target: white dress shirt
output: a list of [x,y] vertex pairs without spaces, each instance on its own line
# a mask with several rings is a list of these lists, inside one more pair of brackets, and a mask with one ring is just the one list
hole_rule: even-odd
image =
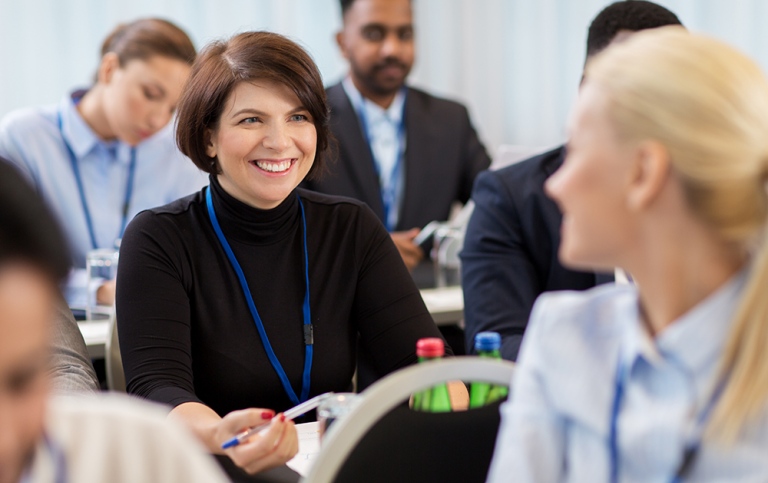
[[404,120],[403,116],[405,99],[405,95],[403,90],[398,91],[390,106],[386,109],[363,97],[354,85],[351,78],[347,77],[342,81],[342,85],[358,116],[363,115],[363,127],[366,131],[364,135],[369,143],[379,177],[381,191],[394,190],[394,202],[387,212],[386,225],[390,230],[397,225],[403,196],[405,179],[404,154],[406,146],[406,138],[403,124]]
[[[86,253],[93,248],[66,141],[76,156],[98,248],[115,248],[115,242],[120,237],[131,152],[131,146],[118,141],[107,143],[101,140],[80,115],[71,96],[67,96],[57,105],[20,109],[9,114],[0,121],[0,155],[15,164],[33,185],[57,216],[67,234],[75,268],[67,287],[65,295],[70,306],[85,306],[87,277],[84,270]],[[137,145],[135,174],[127,218],[129,222],[139,211],[163,205],[201,189],[208,181],[207,176],[178,151],[175,143],[172,122],[164,129]]]
[[123,395],[110,393],[85,397],[59,397],[49,401],[45,429],[48,443],[41,441],[37,448],[31,467],[26,470],[25,480],[36,483],[104,483],[154,482],[171,483],[222,483],[229,481],[211,455],[206,453],[195,437],[177,423],[167,419],[167,408]]
[[[509,401],[501,407],[502,420],[488,482],[608,482],[610,471],[609,431],[616,388],[616,377],[620,359],[625,370],[623,381],[624,392],[617,421],[619,463],[618,468],[619,482],[670,482],[679,468],[686,445],[694,438],[693,422],[710,400],[719,379],[719,363],[730,328],[730,323],[743,291],[748,270],[745,269],[652,339],[640,321],[637,287],[633,285],[603,285],[585,292],[544,293],[535,304],[522,346]],[[701,482],[768,482],[768,405],[759,418],[732,448],[724,448],[709,442],[703,443],[687,481]]]

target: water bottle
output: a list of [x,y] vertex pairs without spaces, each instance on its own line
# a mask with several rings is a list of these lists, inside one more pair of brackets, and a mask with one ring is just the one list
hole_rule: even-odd
[[[504,398],[508,395],[508,389],[506,386],[493,384],[485,382],[476,381],[471,384],[470,393],[470,409],[480,407],[486,405]],[[501,359],[500,351],[501,343],[501,338],[499,334],[495,332],[479,332],[475,338],[475,349],[478,355],[482,357],[497,359]]]
[[[431,388],[414,394],[413,410],[429,412],[451,412],[451,406],[449,394],[446,384],[442,383]],[[416,350],[417,355],[420,363],[436,359],[442,358],[444,354],[444,344],[442,339],[438,338],[424,338],[418,340]]]

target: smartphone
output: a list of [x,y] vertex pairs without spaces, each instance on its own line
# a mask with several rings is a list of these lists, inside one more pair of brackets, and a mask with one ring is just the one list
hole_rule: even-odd
[[432,221],[425,226],[424,226],[417,236],[413,240],[414,244],[421,245],[428,240],[441,225],[442,223],[438,221]]

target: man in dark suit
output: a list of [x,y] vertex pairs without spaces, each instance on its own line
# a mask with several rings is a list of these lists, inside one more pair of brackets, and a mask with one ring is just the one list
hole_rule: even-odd
[[[466,342],[468,352],[472,353],[474,336],[480,331],[496,331],[502,335],[502,358],[515,361],[534,300],[544,291],[559,290],[582,290],[613,280],[612,274],[598,274],[574,271],[563,267],[558,260],[561,214],[555,203],[544,194],[544,181],[561,166],[565,158],[565,146],[499,170],[483,172],[476,181],[472,197],[476,205],[469,223],[461,256],[465,306]],[[631,0],[613,3],[600,12],[589,27],[587,46],[587,60],[615,41],[620,41],[632,32],[650,28],[681,24],[676,15],[663,7],[647,1]]]
[[[458,103],[434,97],[422,91],[406,86],[406,80],[414,61],[412,12],[410,0],[341,0],[343,28],[337,35],[337,42],[351,69],[345,80],[327,89],[331,111],[331,128],[338,141],[338,160],[321,179],[307,182],[305,187],[326,193],[352,197],[367,203],[387,227],[407,266],[412,270],[426,254],[412,241],[423,226],[434,220],[447,220],[453,202],[468,202],[476,175],[489,166],[490,160],[470,121],[466,108]],[[425,285],[430,276],[413,274],[418,284]]]

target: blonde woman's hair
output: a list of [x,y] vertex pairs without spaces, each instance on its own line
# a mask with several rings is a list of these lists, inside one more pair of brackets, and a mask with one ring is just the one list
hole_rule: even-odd
[[753,255],[752,270],[734,319],[721,361],[721,373],[725,386],[707,429],[707,437],[732,443],[742,430],[768,406],[768,274],[768,252],[764,238],[768,208],[765,177],[768,170],[768,81],[758,66],[743,54],[717,40],[690,33],[679,27],[666,27],[637,33],[625,42],[611,47],[588,63],[585,75],[586,83],[597,83],[606,93],[611,103],[610,115],[620,135],[632,140],[655,139],[668,149],[673,170],[680,179],[688,202],[694,212],[725,240]]

